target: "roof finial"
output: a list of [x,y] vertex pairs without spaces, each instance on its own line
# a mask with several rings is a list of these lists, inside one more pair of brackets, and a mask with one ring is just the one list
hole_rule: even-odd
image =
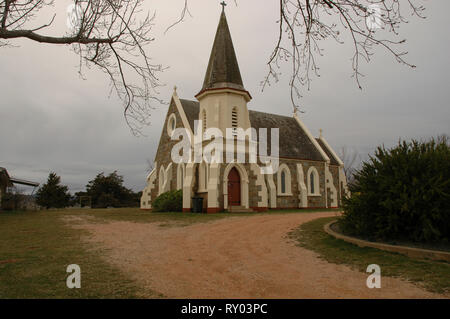
[[228,5],[224,2],[226,1],[223,1],[219,4],[222,5],[222,11],[223,13],[226,5]]
[[319,129],[320,137],[321,139],[323,136],[323,129]]

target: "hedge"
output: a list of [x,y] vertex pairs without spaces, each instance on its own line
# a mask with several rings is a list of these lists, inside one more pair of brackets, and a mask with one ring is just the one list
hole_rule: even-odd
[[359,236],[372,240],[403,240],[417,242],[450,242],[450,149],[447,136],[425,142],[419,142],[414,140],[410,142],[401,142],[394,148],[387,150],[382,146],[377,148],[375,155],[365,162],[360,170],[354,174],[355,183],[350,186],[351,196],[343,200],[344,215],[339,223],[346,234]]

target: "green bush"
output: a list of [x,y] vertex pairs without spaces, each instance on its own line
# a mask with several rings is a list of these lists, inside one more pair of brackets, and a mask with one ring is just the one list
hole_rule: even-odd
[[354,176],[355,182],[350,186],[351,196],[343,200],[344,215],[339,224],[345,233],[362,237],[372,240],[402,240],[418,242],[450,242],[450,154],[449,139],[443,136],[437,140],[433,139],[427,142],[401,142],[394,148],[387,150],[383,147],[378,147],[374,156],[370,158]]
[[182,212],[182,190],[173,191],[165,192],[157,197],[152,203],[153,211],[156,212]]

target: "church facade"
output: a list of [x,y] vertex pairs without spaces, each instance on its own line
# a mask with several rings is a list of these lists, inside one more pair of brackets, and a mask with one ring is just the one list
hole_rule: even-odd
[[[343,163],[322,135],[315,138],[295,112],[293,116],[285,116],[248,110],[247,104],[251,99],[251,95],[244,87],[234,49],[225,13],[222,11],[203,85],[201,91],[195,96],[196,100],[179,99],[175,87],[166,116],[154,162],[154,168],[147,178],[147,185],[143,191],[141,202],[141,209],[151,209],[153,200],[161,194],[170,190],[183,190],[183,212],[192,211],[192,197],[203,197],[203,211],[210,213],[225,211],[235,212],[264,211],[271,209],[317,208],[331,208],[340,206],[342,197],[347,191],[347,186]],[[223,132],[224,142],[233,145],[233,159],[227,161],[226,148],[213,150],[223,152],[223,161],[195,160],[193,155],[198,148],[205,148],[208,143],[204,140],[196,142],[195,135],[203,134],[212,128]],[[272,129],[278,129],[279,140],[276,158],[278,165],[272,173],[264,172],[263,168],[274,151],[270,137],[267,143],[267,156],[256,155],[256,161],[252,161],[260,139],[260,129],[266,129],[269,136]],[[173,150],[179,142],[174,136],[177,129],[184,129],[190,139],[190,154],[187,161],[173,161]],[[251,132],[242,138],[244,147],[238,147],[241,131]],[[244,161],[237,160],[239,152]],[[227,129],[232,133],[226,136]]]

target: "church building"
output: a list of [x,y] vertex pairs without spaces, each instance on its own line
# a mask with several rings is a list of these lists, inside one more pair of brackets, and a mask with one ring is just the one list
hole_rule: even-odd
[[[242,212],[306,208],[331,208],[340,207],[342,197],[347,191],[347,186],[343,163],[322,135],[314,137],[296,113],[290,116],[265,113],[248,109],[247,105],[252,99],[251,95],[244,87],[224,9],[222,11],[202,88],[193,101],[179,98],[175,87],[165,120],[154,162],[154,168],[147,178],[147,183],[141,198],[141,208],[150,210],[154,199],[163,193],[172,190],[183,190],[183,212],[191,212],[193,206],[192,197],[203,197],[203,211],[209,213],[225,211],[232,212]],[[251,145],[256,139],[250,136],[245,141],[244,155],[247,160],[243,163],[235,160],[219,162],[201,161],[174,162],[171,155],[173,148],[180,140],[172,139],[174,131],[179,128],[185,129],[192,138],[199,129],[204,132],[210,128],[217,128],[222,131],[254,128],[258,133],[260,128],[266,128],[269,136],[271,129],[278,128],[279,135],[278,158],[278,169],[272,174],[263,173],[260,155],[255,162],[249,161]],[[231,143],[236,145],[238,137],[233,133]],[[193,153],[196,146],[194,141],[191,146]]]

